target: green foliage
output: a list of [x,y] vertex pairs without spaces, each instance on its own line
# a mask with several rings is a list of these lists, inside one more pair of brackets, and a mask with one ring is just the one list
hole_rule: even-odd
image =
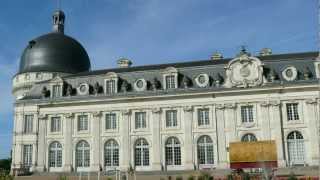
[[230,173],[227,177],[227,180],[233,180],[233,177]]
[[108,177],[107,180],[112,180],[112,178],[110,177]]
[[0,159],[0,170],[9,172],[10,171],[11,163],[11,159],[7,158],[9,159]]
[[194,176],[191,175],[186,179],[190,180],[194,180],[195,179]]
[[9,175],[0,175],[0,180],[13,180],[14,179],[13,176]]
[[61,175],[57,178],[60,180],[68,180],[67,176],[63,176]]
[[201,172],[201,174],[198,178],[198,180],[209,180],[214,178],[210,176],[210,174],[203,172]]
[[296,177],[294,173],[291,173],[288,178],[288,180],[298,180],[298,178]]
[[177,175],[176,180],[182,180],[184,179],[180,176],[178,176]]

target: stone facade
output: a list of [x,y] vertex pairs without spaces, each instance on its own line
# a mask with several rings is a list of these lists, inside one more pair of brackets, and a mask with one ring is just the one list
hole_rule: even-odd
[[[319,97],[319,61],[315,59],[317,53],[308,53],[254,57],[247,53],[243,53],[232,59],[226,59],[162,65],[110,69],[70,75],[52,76],[49,81],[38,82],[21,98],[17,99],[15,105],[14,131],[12,151],[12,169],[17,170],[25,167],[31,171],[67,172],[76,171],[95,171],[115,169],[126,171],[131,168],[139,171],[190,170],[207,168],[228,169],[230,164],[228,149],[230,142],[240,141],[248,134],[253,135],[258,140],[275,140],[277,148],[278,167],[286,167],[298,165],[309,166],[319,166],[319,124],[320,120]],[[205,164],[200,162],[199,147],[199,139],[205,136],[212,140],[213,152],[205,151],[213,156],[213,161],[208,160],[208,154],[204,155]],[[111,165],[106,164],[106,142],[115,141],[119,151],[117,156],[111,158]],[[181,149],[173,152],[174,162],[170,162],[168,144],[173,139]],[[89,145],[88,150],[77,153],[79,142],[85,142]],[[148,153],[137,153],[138,146],[137,142],[142,139],[146,144],[143,151]],[[62,146],[58,148],[62,155],[57,155],[50,147],[56,141]],[[61,86],[59,95],[53,90],[56,85]],[[290,137],[294,131],[295,144],[292,146]],[[28,124],[26,117],[31,114],[32,123]],[[28,155],[25,145],[31,145],[31,151]],[[42,93],[44,88],[49,92],[47,96]],[[286,67],[294,67],[294,70],[287,71]],[[55,118],[60,119],[59,123],[52,122]],[[84,117],[87,121],[79,120]],[[82,165],[86,161],[89,165]],[[173,119],[173,125],[169,125]],[[82,128],[83,122],[87,122]]]

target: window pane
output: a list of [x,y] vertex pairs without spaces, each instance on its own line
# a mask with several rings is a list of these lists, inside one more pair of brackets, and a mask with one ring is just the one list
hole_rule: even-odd
[[33,131],[33,115],[25,115],[24,124],[24,133],[32,133]]
[[172,137],[170,138],[168,138],[167,142],[166,140],[165,151],[165,155],[166,165],[181,165],[181,150],[180,143],[177,138]]
[[209,125],[209,109],[205,108],[207,109],[198,109],[198,126]]
[[116,119],[116,114],[114,113],[108,113],[110,114],[106,114],[106,127],[104,127],[108,130],[109,129],[115,129],[117,128]]
[[89,167],[90,165],[90,148],[89,144],[85,141],[81,141],[77,144],[76,151],[76,166],[79,167]]
[[214,162],[213,147],[213,143],[210,137],[208,136],[203,136],[199,138],[197,146],[198,148],[198,158],[199,164],[213,164]]
[[177,125],[177,111],[175,110],[167,110],[166,113],[166,127],[176,127]]
[[106,142],[105,147],[105,165],[106,167],[119,166],[119,148],[117,142],[114,140],[110,140]]
[[175,80],[175,76],[173,75],[168,75],[165,77],[166,81],[166,88],[169,89],[175,88],[175,84],[176,84]]
[[32,164],[32,153],[33,149],[32,145],[24,145],[23,148],[23,165],[27,167],[30,167]]
[[86,115],[79,115],[78,118],[78,131],[87,130],[88,130],[88,116]]
[[287,113],[287,117],[288,121],[295,120],[299,120],[298,105],[297,103],[289,103],[287,104],[286,105]]
[[254,121],[253,114],[253,106],[241,106],[241,118],[243,123],[253,122]]
[[117,81],[113,80],[106,80],[106,93],[108,94],[112,94],[116,92],[116,83],[115,82]]
[[51,120],[51,132],[60,132],[61,128],[61,118],[59,117],[52,117]]
[[146,128],[146,112],[136,112],[135,115],[135,128],[137,129],[142,128]]

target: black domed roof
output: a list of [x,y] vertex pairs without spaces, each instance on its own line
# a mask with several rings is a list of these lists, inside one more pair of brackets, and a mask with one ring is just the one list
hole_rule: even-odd
[[39,37],[35,39],[30,41],[28,45],[23,52],[20,63],[19,73],[32,72],[42,72],[40,71],[54,72],[75,73],[82,72],[90,70],[90,61],[86,51],[79,42],[63,33],[58,32],[54,32]]

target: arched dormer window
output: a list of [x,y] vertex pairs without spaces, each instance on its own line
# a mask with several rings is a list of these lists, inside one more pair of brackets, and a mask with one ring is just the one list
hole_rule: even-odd
[[174,89],[178,88],[178,72],[176,68],[172,67],[167,67],[163,72],[163,88],[166,89]]
[[104,80],[105,84],[104,86],[104,90],[105,94],[114,94],[118,92],[118,82],[119,78],[117,74],[113,72],[109,72],[106,74],[106,78]]

